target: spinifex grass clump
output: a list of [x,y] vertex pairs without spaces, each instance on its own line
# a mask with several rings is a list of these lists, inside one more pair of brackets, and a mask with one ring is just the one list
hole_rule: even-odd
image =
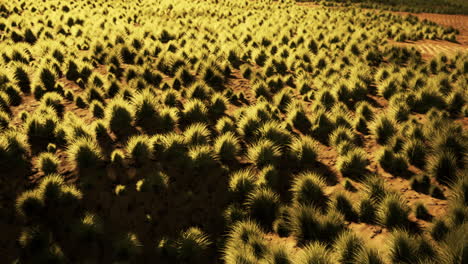
[[337,153],[340,155],[346,155],[346,154],[354,149],[355,149],[355,145],[352,143],[348,141],[343,141],[343,142],[336,146]]
[[9,114],[5,112],[0,110],[0,131],[6,130],[9,126],[11,120]]
[[197,99],[191,99],[191,100],[185,103],[183,113],[182,111],[181,122],[182,124],[187,125],[199,122],[199,123],[203,123],[208,121],[209,120],[208,115],[208,110],[205,104],[201,101]]
[[409,224],[408,216],[409,214],[409,209],[404,200],[399,195],[392,193],[387,194],[380,204],[377,213],[378,220],[380,224],[390,229],[397,228],[407,228]]
[[124,168],[125,162],[125,154],[120,150],[113,150],[110,156],[110,165],[114,167],[120,169]]
[[36,99],[38,99],[42,98],[43,94],[46,92],[53,91],[56,87],[57,76],[53,69],[50,65],[44,65],[39,73],[37,77],[37,83],[38,83],[34,88],[34,95]]
[[349,108],[342,102],[337,102],[333,107],[329,115],[332,122],[337,129],[341,127],[347,128],[351,128],[352,126],[350,122],[353,118],[351,114],[349,113],[351,112]]
[[290,157],[292,161],[296,168],[310,168],[314,165],[317,160],[319,149],[319,143],[315,141],[315,140],[308,136],[302,136],[300,137],[294,138],[289,146],[290,151]]
[[444,200],[446,200],[446,197],[443,190],[442,191],[441,187],[434,185],[432,185],[429,192],[431,196],[437,199]]
[[466,176],[466,172],[465,174],[461,174],[461,176],[457,182],[453,185],[453,193],[451,197],[451,201],[457,205],[463,206],[467,206],[468,204],[468,179]]
[[453,153],[446,151],[441,151],[435,154],[429,158],[428,162],[427,167],[429,174],[442,184],[447,184],[447,185],[451,184],[456,181],[457,167],[457,161],[455,156]]
[[271,141],[267,139],[263,139],[250,146],[247,153],[247,157],[249,161],[259,168],[263,168],[263,167],[268,165],[272,165],[279,161],[282,154],[280,148],[275,144]]
[[404,156],[400,154],[395,154],[393,150],[389,147],[385,147],[385,148],[380,154],[378,158],[379,163],[384,170],[395,175],[404,175],[405,171],[406,173],[408,169],[408,164]]
[[352,232],[343,232],[337,239],[334,244],[334,249],[338,256],[338,262],[348,264],[356,263],[358,256],[359,252],[363,250],[365,247],[364,241],[359,237]]
[[229,105],[229,103],[228,99],[224,96],[220,94],[216,94],[211,100],[211,104],[209,108],[209,112],[211,120],[217,120],[224,115]]
[[133,128],[132,123],[134,118],[134,114],[128,102],[123,99],[115,99],[110,102],[106,108],[105,115],[108,125],[109,129],[114,133],[119,136],[128,136],[132,129]]
[[92,169],[96,169],[100,166],[103,159],[100,148],[97,143],[89,139],[85,138],[81,138],[72,143],[68,148],[68,157],[76,169],[81,170]]
[[139,136],[134,136],[130,138],[127,142],[126,149],[128,157],[134,162],[136,166],[142,166],[150,162],[150,160],[152,157],[153,150],[153,146],[151,140],[148,136],[144,135],[137,135]]
[[345,217],[345,220],[352,222],[356,222],[358,219],[358,215],[354,207],[352,202],[345,193],[339,192],[334,198],[333,205],[334,203],[334,208],[339,212]]
[[284,129],[284,125],[279,123],[280,122],[269,121],[271,122],[264,123],[257,131],[257,137],[259,138],[263,138],[267,139],[271,141],[276,145],[277,145],[282,148],[285,148],[291,141],[291,136],[289,131],[285,128]]
[[19,196],[16,203],[17,210],[20,215],[26,218],[34,219],[35,218],[37,219],[43,209],[44,204],[43,206],[42,196],[40,192],[38,191],[26,191]]
[[385,264],[384,259],[381,255],[381,251],[374,248],[365,247],[359,251],[358,251],[356,256],[355,257],[355,263],[364,264],[364,263],[373,264]]
[[336,263],[336,260],[334,256],[331,251],[327,248],[325,244],[319,243],[311,243],[307,245],[306,246],[298,255],[295,263],[300,264],[316,263],[323,264],[329,264]]
[[431,108],[442,109],[446,109],[446,103],[444,100],[443,95],[440,94],[440,92],[433,88],[425,88],[419,90],[415,95],[414,99],[411,103],[411,109],[416,112],[421,113],[427,113]]
[[157,102],[155,97],[148,89],[138,93],[132,98],[133,111],[135,116],[135,124],[142,127],[146,131],[150,132],[154,131],[154,126],[158,123],[158,119],[159,115]]
[[55,92],[49,92],[44,95],[41,100],[41,104],[47,107],[51,107],[56,112],[58,116],[63,116],[64,106],[62,102],[63,98],[61,95]]
[[403,148],[403,150],[409,162],[414,165],[420,168],[423,168],[426,163],[427,148],[423,141],[422,141],[418,139],[414,139],[406,142]]
[[270,89],[265,83],[261,82],[256,82],[252,88],[252,89],[256,98],[258,99],[262,98],[267,100],[270,101],[272,96],[272,91],[271,93]]
[[428,241],[422,237],[416,236],[412,236],[405,231],[397,230],[392,233],[388,246],[389,246],[389,259],[394,263],[406,263],[425,262],[427,263],[437,258],[437,252],[434,246],[430,241]]
[[377,208],[375,200],[366,198],[365,198],[360,202],[359,207],[359,218],[360,222],[371,224],[374,224],[377,220]]
[[257,176],[257,182],[258,186],[265,187],[266,187],[273,190],[278,193],[282,192],[286,186],[283,185],[284,179],[278,169],[271,165],[269,165],[260,170]]
[[56,135],[56,130],[59,122],[57,116],[54,114],[47,114],[38,112],[31,116],[26,120],[26,132],[28,137],[28,141],[33,147],[37,147],[39,148],[45,145],[49,142],[54,140]]
[[307,119],[311,126],[310,128],[311,130],[310,132],[313,137],[321,142],[325,144],[329,144],[328,140],[330,136],[330,135],[334,130],[336,127],[325,110],[321,109],[320,109],[315,112],[313,117],[312,120]]
[[14,74],[14,76],[16,83],[19,87],[22,92],[28,94],[31,92],[31,81],[26,68],[22,65],[18,64],[15,69]]
[[456,262],[463,263],[467,261],[467,257],[466,253],[468,249],[466,243],[466,233],[468,229],[468,225],[466,222],[458,226],[454,226],[452,230],[448,233],[443,242],[442,247],[440,251],[440,255],[441,263],[452,263]]
[[255,173],[251,170],[246,169],[237,171],[230,175],[229,186],[229,191],[233,196],[234,200],[239,201],[243,201],[247,198],[248,194],[254,190],[257,186],[255,177]]
[[388,100],[396,93],[398,92],[400,84],[398,80],[394,79],[392,79],[384,81],[378,85],[378,94]]
[[432,215],[431,215],[426,207],[423,203],[420,202],[416,204],[415,209],[415,214],[418,219],[420,219],[428,221],[432,219]]
[[217,63],[211,63],[211,66],[208,62],[204,67],[201,73],[203,81],[205,82],[211,87],[217,90],[221,90],[223,89],[223,85],[225,81],[224,77],[225,73],[226,72],[222,72],[218,65],[215,64]]
[[326,110],[330,110],[335,104],[337,101],[334,95],[328,90],[321,90],[315,95],[315,99],[316,97],[320,103],[320,105],[324,107]]
[[184,137],[175,133],[171,133],[154,139],[157,139],[153,141],[153,148],[158,151],[155,155],[159,155],[164,161],[174,165],[181,166],[186,166],[189,161],[188,153],[188,149],[184,141]]
[[411,188],[416,191],[419,192],[423,193],[428,194],[431,186],[431,181],[428,175],[422,174],[424,175],[419,175],[412,178],[411,181]]
[[449,228],[445,222],[445,221],[438,219],[433,223],[430,233],[432,238],[437,241],[440,241],[444,239],[449,231]]
[[289,251],[286,246],[282,245],[275,245],[271,246],[270,251],[266,257],[265,258],[268,264],[269,263],[287,264],[291,264],[293,263],[293,259],[292,255]]
[[0,110],[6,113],[11,113],[10,104],[8,96],[5,92],[0,92]]
[[72,142],[78,139],[82,138],[93,139],[94,137],[92,127],[87,125],[82,119],[77,116],[72,112],[67,112],[64,119],[65,122],[57,129],[57,136],[62,129],[65,133],[66,141],[68,142]]
[[49,174],[56,173],[58,172],[58,168],[60,161],[54,154],[47,152],[43,152],[45,153],[41,153],[38,157],[38,161],[37,162],[40,169],[45,175]]
[[103,103],[104,101],[104,97],[102,89],[103,84],[99,77],[97,77],[97,75],[95,80],[98,80],[99,85],[97,85],[94,83],[90,84],[90,87],[87,88],[87,90],[86,94],[83,95],[83,98],[87,100],[85,101],[89,104],[95,101],[97,101]]
[[278,195],[272,191],[268,189],[264,188],[259,188],[251,193],[247,198],[246,202],[246,206],[250,213],[251,218],[255,220],[266,230],[271,230],[273,222],[275,221],[278,216],[280,203]]
[[87,254],[86,259],[94,259],[99,253],[96,247],[99,242],[100,238],[104,235],[103,222],[101,218],[97,215],[89,212],[85,212],[83,217],[77,221],[76,225],[71,232],[71,237],[80,243],[89,243],[85,246],[85,250],[87,250]]
[[280,111],[284,113],[287,109],[287,107],[291,102],[292,104],[292,97],[291,92],[287,89],[283,89],[273,97],[273,101]]
[[330,135],[329,140],[329,144],[336,147],[342,143],[344,142],[348,142],[354,144],[358,143],[357,142],[357,136],[351,129],[341,126],[334,130],[333,133]]
[[[29,220],[36,220],[39,224],[43,224],[49,229],[53,229],[57,230],[63,227],[55,225],[61,221],[66,219],[70,220],[76,216],[77,211],[76,211],[82,198],[82,194],[73,186],[65,184],[62,176],[57,174],[51,174],[42,179],[40,185],[33,190],[25,192],[19,196],[16,202],[16,207],[19,214]],[[61,218],[59,219],[53,216],[58,213],[60,212]]]
[[362,116],[366,121],[369,121],[373,119],[374,115],[374,111],[371,105],[365,101],[363,101],[358,103],[356,109],[356,113],[358,116]]
[[188,88],[187,93],[187,97],[193,99],[203,100],[207,100],[211,95],[212,94],[212,90],[206,83],[202,82],[197,82],[193,84],[192,85],[192,86]]
[[92,112],[93,116],[94,117],[100,119],[104,118],[104,107],[102,103],[98,101],[93,101],[90,106],[90,111]]
[[164,173],[158,171],[146,176],[144,179],[140,180],[136,183],[136,190],[140,192],[156,193],[160,193],[166,191],[169,185],[169,177]]
[[201,123],[198,123],[188,126],[184,132],[185,141],[189,146],[198,145],[207,145],[211,143],[211,134],[206,125],[207,124]]
[[168,90],[164,92],[163,100],[162,101],[166,106],[171,107],[180,106],[179,95],[176,91],[172,90]]
[[291,125],[303,133],[307,133],[310,129],[311,127],[311,123],[304,110],[298,107],[294,107],[292,106],[288,108],[287,119],[291,124]]
[[340,156],[338,160],[337,166],[342,175],[349,178],[357,180],[364,180],[368,173],[367,168],[366,168],[369,164],[365,151],[359,148],[355,148],[348,151],[344,156]]
[[292,235],[302,244],[307,244],[308,242],[321,241],[319,242],[329,243],[333,242],[340,233],[344,231],[344,219],[340,214],[332,211],[325,215],[324,215],[318,210],[315,207],[302,205],[291,208],[290,213],[290,228],[292,231]]
[[248,217],[248,213],[242,206],[235,203],[232,203],[224,210],[223,215],[226,224],[228,225],[232,225],[239,221],[246,220]]
[[219,168],[219,164],[215,154],[211,146],[203,145],[197,145],[189,148],[188,154],[190,159],[190,164],[192,168],[196,171],[196,174],[200,174],[205,175],[210,171],[214,171]]
[[466,107],[467,100],[465,95],[464,97],[464,92],[460,90],[457,90],[450,94],[448,98],[446,99],[447,109],[451,115],[452,117],[463,116],[463,108]]
[[390,139],[397,131],[396,123],[387,117],[385,116],[380,116],[379,118],[374,121],[371,127],[371,131],[374,136],[376,140],[379,144],[383,145],[387,144],[390,140]]
[[398,122],[403,122],[408,120],[411,113],[410,107],[404,102],[402,104],[401,102],[395,103],[391,102],[391,105],[389,111],[389,115],[390,117]]
[[18,87],[10,85],[3,89],[8,99],[10,106],[19,106],[22,102],[22,94]]
[[435,154],[439,154],[442,152],[450,152],[455,156],[458,168],[464,168],[466,163],[465,158],[465,154],[468,150],[467,139],[467,135],[463,132],[463,128],[459,125],[446,123],[446,116],[444,111],[443,113],[444,115],[434,119],[433,122],[434,129],[428,131],[429,136],[433,136],[434,140],[431,142],[431,146],[434,150]]
[[293,195],[293,199],[292,199],[295,204],[310,205],[314,206],[323,210],[324,212],[328,208],[328,204],[329,198],[325,195],[324,191],[325,183],[323,177],[317,173],[307,172],[296,176],[296,179],[293,181],[291,191]]
[[214,150],[216,154],[220,161],[228,163],[232,163],[232,162],[236,161],[238,155],[241,149],[240,145],[239,140],[232,132],[227,132],[217,137],[219,138],[215,139],[214,146]]
[[21,168],[25,166],[27,157],[29,151],[29,147],[26,136],[17,132],[12,131],[8,131],[0,134],[0,170],[2,171],[13,168]]
[[[364,202],[369,205],[373,205],[367,208],[371,209],[380,204],[383,200],[390,193],[387,189],[385,183],[383,179],[377,175],[373,175],[366,179],[364,183],[364,191],[366,194],[366,198],[362,200],[361,208],[361,212],[363,211],[362,209]],[[371,212],[370,210],[366,210],[367,212]],[[373,210],[374,212],[375,214],[375,210]]]
[[239,221],[233,226],[231,228],[223,250],[223,258],[227,264],[246,263],[257,263],[266,257],[268,253],[268,248],[265,242],[262,238],[264,234],[259,225],[252,221]]
[[192,227],[187,230],[182,232],[176,242],[177,259],[182,263],[199,263],[207,261],[209,247],[212,243],[208,237],[200,228]]
[[279,211],[279,215],[277,219],[273,224],[273,230],[281,237],[288,237],[291,235],[291,231],[289,221],[289,216],[290,218],[289,212],[289,208],[285,206],[281,206]]
[[[405,142],[406,142],[405,138],[399,135],[393,137],[390,142],[388,146],[386,146],[394,152],[397,153],[401,153],[403,149]],[[403,156],[404,158],[404,155]]]
[[247,114],[240,117],[240,120],[238,120],[237,129],[238,133],[247,141],[251,141],[256,138],[255,137],[256,132],[260,126],[262,122],[258,117],[253,116],[250,111]]

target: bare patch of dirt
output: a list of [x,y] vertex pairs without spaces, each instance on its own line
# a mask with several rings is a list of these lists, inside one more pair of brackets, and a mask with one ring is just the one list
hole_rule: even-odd
[[[227,82],[226,86],[230,88],[234,94],[236,94],[243,93],[245,97],[249,104],[252,104],[256,102],[256,99],[254,93],[251,88],[252,88],[252,84],[251,84],[250,80],[247,79],[243,77],[240,71],[234,68],[230,77]],[[230,116],[233,116],[238,108],[240,107],[233,104],[229,104],[226,114]]]
[[292,254],[295,254],[300,251],[300,249],[297,245],[297,241],[291,237],[281,237],[274,233],[269,233],[264,236],[264,237],[267,242],[273,245],[284,247],[286,249]]
[[362,223],[352,223],[347,227],[350,229],[356,234],[362,238],[371,247],[381,249],[383,244],[385,246],[389,233],[388,229],[379,226],[366,224]]
[[411,47],[416,47],[421,53],[423,59],[427,60],[437,56],[441,54],[449,55],[453,55],[459,52],[461,53],[468,52],[468,45],[464,45],[447,41],[435,40],[422,40],[418,41],[398,42],[389,39],[389,44],[398,46]]

